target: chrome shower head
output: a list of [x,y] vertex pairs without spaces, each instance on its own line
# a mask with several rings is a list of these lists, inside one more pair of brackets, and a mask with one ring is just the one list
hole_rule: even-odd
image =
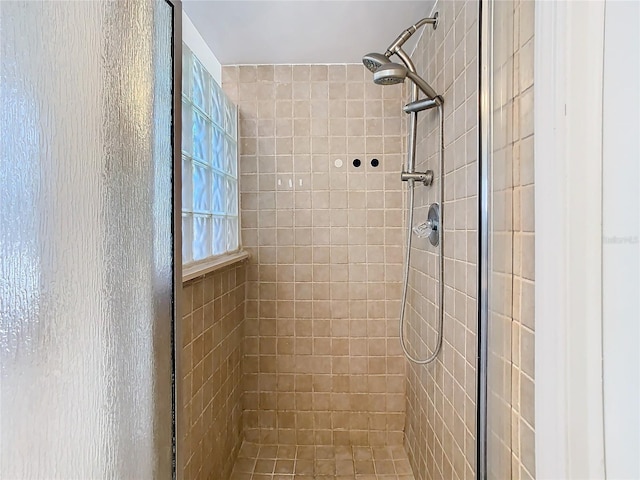
[[419,89],[430,99],[434,99],[439,96],[433,89],[423,78],[408,70],[405,66],[395,63],[390,62],[387,64],[382,66],[375,71],[373,77],[374,83],[381,85],[391,85],[404,82],[407,77],[416,84]]
[[374,83],[381,85],[391,85],[405,82],[408,72],[407,68],[399,64],[390,62],[387,64],[382,66],[375,71],[374,72],[373,79]]
[[369,70],[374,73],[383,65],[391,63],[389,59],[384,55],[377,53],[370,53],[363,56],[362,61],[365,67]]

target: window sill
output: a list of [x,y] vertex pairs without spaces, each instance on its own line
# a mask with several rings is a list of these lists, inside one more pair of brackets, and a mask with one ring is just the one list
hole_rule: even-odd
[[209,259],[183,267],[182,278],[183,283],[193,279],[207,274],[233,264],[241,262],[249,258],[249,253],[243,250],[234,253],[223,255],[210,259]]

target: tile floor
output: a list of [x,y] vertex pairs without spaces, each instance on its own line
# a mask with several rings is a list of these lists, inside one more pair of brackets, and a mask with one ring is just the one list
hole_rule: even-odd
[[318,446],[260,445],[245,442],[242,446],[235,464],[231,480],[355,480],[415,480],[403,446],[379,447]]

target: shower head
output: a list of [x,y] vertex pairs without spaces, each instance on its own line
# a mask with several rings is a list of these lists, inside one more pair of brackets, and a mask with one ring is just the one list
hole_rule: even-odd
[[[370,53],[364,56],[362,60],[365,67],[374,74],[374,83],[382,85],[391,85],[404,82],[405,78],[409,77],[413,82],[411,112],[416,112],[423,109],[424,105],[415,103],[418,99],[418,91],[420,90],[426,94],[429,100],[433,100],[437,106],[443,101],[429,85],[426,81],[417,75],[414,63],[402,48],[405,43],[417,30],[425,25],[431,24],[435,30],[438,24],[438,12],[432,17],[423,18],[400,34],[388,48],[384,54]],[[393,63],[388,59],[393,55],[397,55],[404,65]],[[426,105],[430,108],[431,104],[427,102]]]
[[370,53],[363,56],[362,61],[365,67],[369,70],[374,73],[383,65],[391,63],[389,59],[384,55],[377,53]]
[[401,83],[403,83],[408,73],[408,69],[402,65],[390,62],[389,63],[378,68],[374,73],[373,79],[374,83],[381,85],[391,85]]
[[407,77],[430,99],[434,99],[438,98],[438,94],[433,89],[423,78],[408,70],[405,66],[395,63],[389,62],[376,70],[373,75],[374,83],[381,85],[391,85],[401,83],[403,83]]

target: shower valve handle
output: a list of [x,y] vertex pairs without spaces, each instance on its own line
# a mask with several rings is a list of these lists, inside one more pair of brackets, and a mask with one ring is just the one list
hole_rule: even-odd
[[414,183],[417,181],[422,183],[426,186],[430,186],[433,182],[434,174],[432,170],[428,170],[425,172],[407,172],[403,171],[401,174],[401,181],[413,181]]

